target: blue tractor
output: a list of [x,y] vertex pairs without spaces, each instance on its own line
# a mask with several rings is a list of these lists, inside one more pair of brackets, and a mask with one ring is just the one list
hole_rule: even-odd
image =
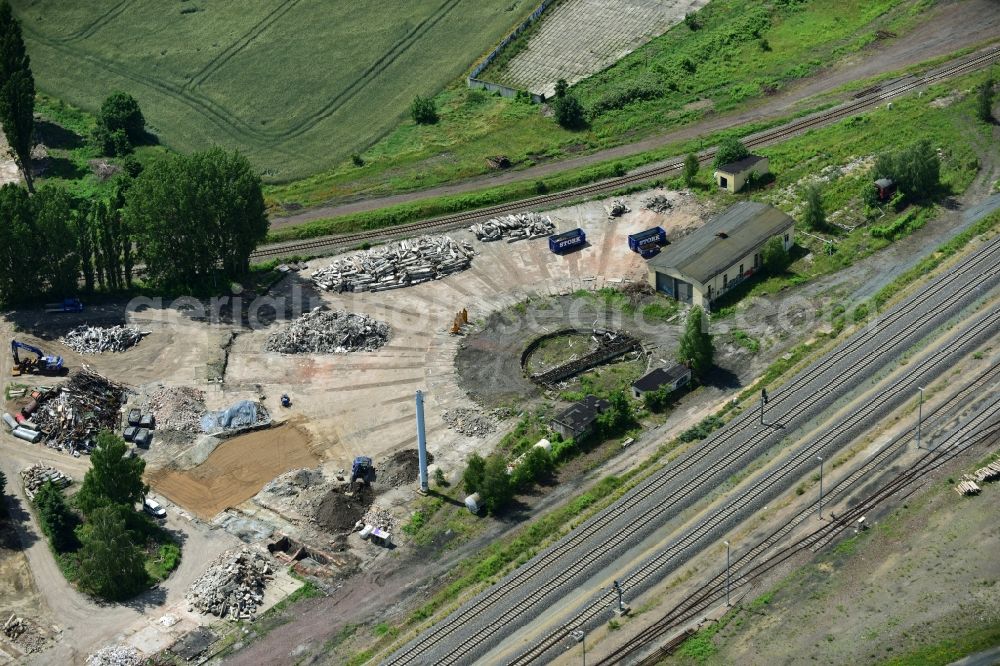
[[352,486],[356,481],[360,480],[366,484],[370,484],[374,481],[375,475],[375,469],[371,457],[359,456],[354,459],[352,467],[352,472],[350,482]]
[[[11,348],[14,364],[12,370],[13,377],[26,374],[62,375],[67,371],[61,356],[47,356],[40,348],[15,340],[11,340]],[[20,350],[32,353],[37,358],[20,358]]]

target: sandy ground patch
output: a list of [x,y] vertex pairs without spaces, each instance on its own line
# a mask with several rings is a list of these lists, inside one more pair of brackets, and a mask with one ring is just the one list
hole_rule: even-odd
[[289,470],[315,466],[320,458],[313,449],[311,435],[295,425],[286,424],[229,439],[218,446],[203,463],[191,469],[182,471],[167,469],[156,470],[146,477],[153,489],[207,521],[227,507],[235,506],[255,495],[268,481]]

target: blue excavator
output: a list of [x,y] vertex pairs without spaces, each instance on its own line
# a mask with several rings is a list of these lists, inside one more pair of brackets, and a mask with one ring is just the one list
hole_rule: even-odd
[[[26,374],[61,375],[67,371],[61,356],[47,356],[40,348],[15,340],[11,340],[11,348],[14,364],[12,370],[13,377]],[[21,358],[20,354],[21,350],[34,354],[36,358]]]

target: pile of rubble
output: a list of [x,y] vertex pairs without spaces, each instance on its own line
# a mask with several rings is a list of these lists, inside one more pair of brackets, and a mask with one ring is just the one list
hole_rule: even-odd
[[282,329],[270,335],[265,346],[266,351],[289,354],[306,353],[345,353],[357,351],[373,351],[386,344],[390,336],[390,326],[365,314],[358,314],[345,311],[325,311],[320,308],[316,308],[301,316]]
[[12,613],[3,626],[3,634],[26,653],[31,653],[42,649],[45,645],[46,639],[36,624],[29,620]]
[[201,432],[200,419],[206,410],[204,392],[196,388],[182,386],[174,387],[158,386],[149,393],[147,404],[147,410],[151,411],[159,428],[194,433]]
[[303,469],[288,471],[274,479],[263,488],[263,492],[284,497],[296,496],[303,490],[324,482],[324,476],[320,469]]
[[35,495],[42,486],[47,482],[52,482],[57,488],[64,488],[70,485],[72,480],[60,471],[52,467],[44,465],[41,463],[35,463],[21,470],[20,474],[25,493],[29,500],[33,500]]
[[104,430],[118,431],[121,421],[121,409],[126,402],[127,394],[126,387],[84,367],[76,373],[70,380],[55,390],[55,396],[45,399],[37,409],[32,419],[46,436],[44,440],[49,447],[71,451],[90,450],[95,443],[98,433]]
[[88,656],[86,666],[138,666],[144,662],[144,655],[134,647],[126,645],[109,645]]
[[614,200],[609,211],[609,219],[612,218],[619,217],[627,213],[631,212],[631,210],[623,200]]
[[657,194],[645,200],[644,205],[646,209],[659,213],[664,213],[672,209],[673,205],[670,199],[665,194]]
[[510,416],[509,410],[501,409],[496,409],[486,413],[470,408],[457,408],[444,411],[442,417],[445,423],[449,428],[468,436],[484,436],[495,432],[500,422]]
[[392,532],[394,527],[394,522],[392,514],[387,510],[377,505],[373,504],[358,522],[356,526],[372,525],[372,526],[388,532]]
[[377,248],[360,252],[335,261],[328,266],[313,272],[312,280],[319,287],[326,290],[362,292],[367,291],[379,291],[403,287],[441,278],[446,275],[468,269],[476,252],[469,243],[456,241],[447,236],[423,236],[418,238],[399,241]]
[[119,325],[108,327],[96,327],[83,325],[72,329],[62,337],[61,341],[75,351],[82,354],[94,354],[110,352],[123,352],[139,343],[148,332],[143,332],[136,327]]
[[546,237],[554,232],[555,226],[549,217],[530,212],[513,214],[498,218],[494,218],[482,223],[473,224],[468,228],[478,240],[486,242],[497,241],[507,237],[509,243],[519,240]]
[[244,619],[253,619],[257,608],[262,603],[265,586],[273,577],[273,569],[267,558],[259,552],[245,548],[225,553],[214,561],[203,575],[196,579],[188,591],[186,597],[191,611],[197,611],[235,620]]

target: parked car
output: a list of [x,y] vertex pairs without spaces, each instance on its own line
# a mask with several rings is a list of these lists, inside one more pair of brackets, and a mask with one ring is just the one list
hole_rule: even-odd
[[166,512],[164,507],[155,500],[150,498],[145,498],[143,505],[143,510],[155,518],[161,519],[166,517]]

